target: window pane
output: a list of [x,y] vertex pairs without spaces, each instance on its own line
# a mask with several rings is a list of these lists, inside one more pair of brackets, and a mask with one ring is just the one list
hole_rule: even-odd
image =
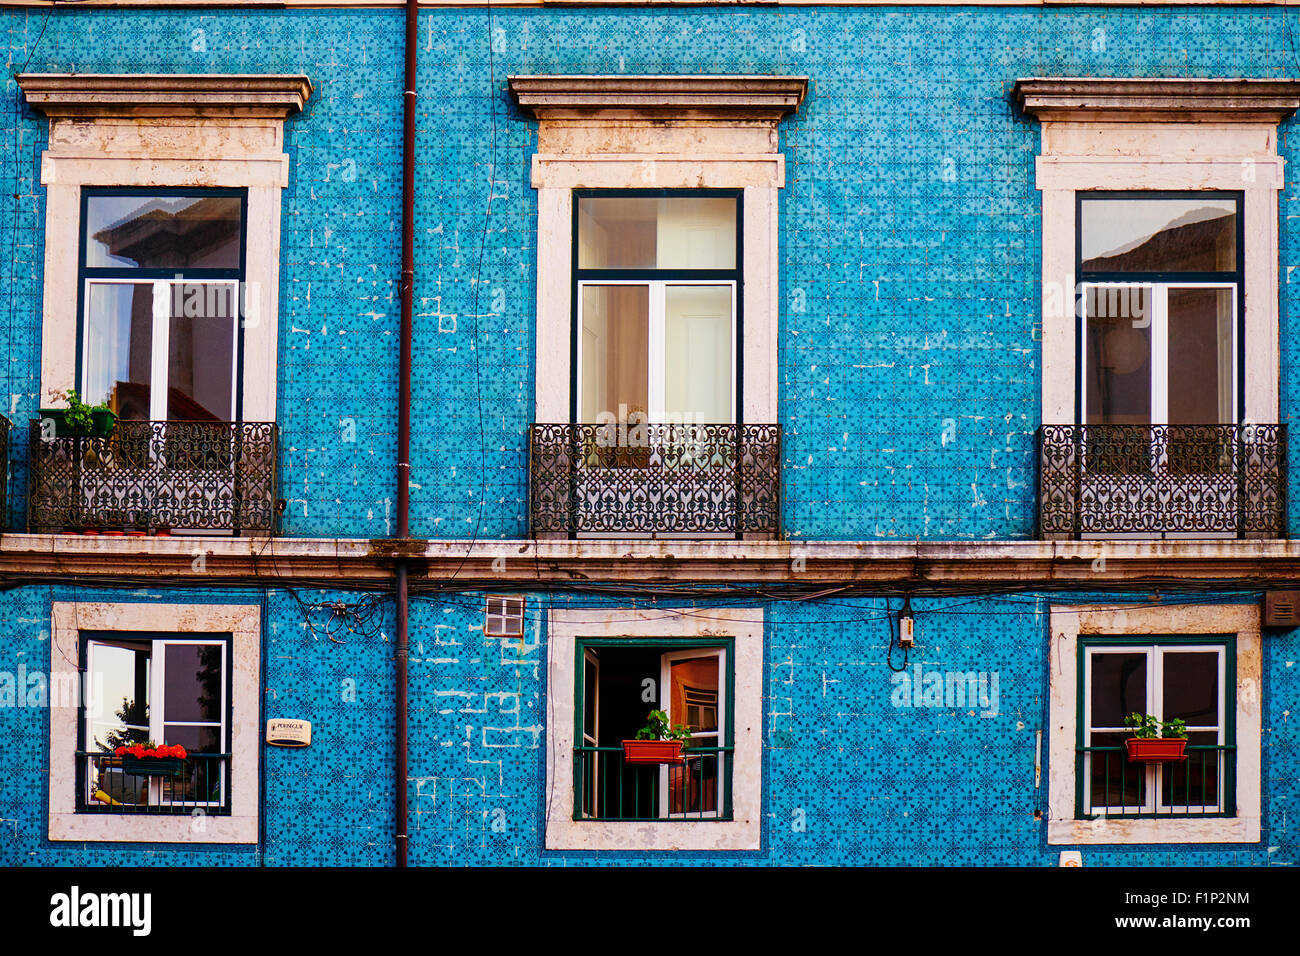
[[86,341],[85,372],[81,399],[91,404],[105,402],[123,419],[148,420],[150,415],[152,348],[153,283],[105,283],[91,282],[88,288],[85,306]]
[[1129,653],[1094,653],[1090,655],[1091,673],[1090,727],[1124,727],[1124,717],[1133,712],[1147,713],[1146,658],[1145,654]]
[[[669,710],[672,725],[687,724],[694,734],[718,732],[719,689],[718,676],[719,663],[716,655],[672,662],[670,666],[670,687]],[[714,746],[717,740],[700,741],[701,745]]]
[[92,195],[87,198],[85,234],[87,267],[196,268],[216,268],[235,269],[240,268],[241,198],[236,196],[167,197],[161,196],[108,196]]
[[1102,751],[1093,751],[1089,758],[1089,781],[1091,807],[1139,807],[1145,802],[1145,767],[1141,764],[1128,763],[1124,742],[1128,733],[1090,734],[1089,747],[1108,748]]
[[220,722],[223,685],[221,645],[178,644],[165,646],[165,662],[164,721],[207,721]]
[[169,338],[167,419],[177,421],[229,421],[234,419],[234,400],[233,381],[235,366],[237,287],[235,283],[189,283],[173,284]]
[[1207,424],[1233,422],[1234,339],[1233,291],[1229,289],[1195,288],[1169,288],[1168,293],[1168,397],[1169,423],[1174,424]]
[[1189,733],[1187,761],[1164,763],[1161,768],[1161,800],[1167,806],[1196,808],[1217,806],[1219,798],[1219,778],[1222,754],[1216,750],[1199,750],[1191,749],[1200,746],[1214,747],[1218,742],[1216,733]]
[[1122,288],[1106,287],[1089,287],[1085,297],[1087,324],[1086,328],[1087,424],[1146,424],[1151,422],[1151,288],[1134,286]]
[[181,745],[190,753],[225,753],[221,745],[221,732],[218,726],[197,726],[165,724],[163,742],[170,746]]
[[732,269],[736,267],[736,199],[701,197],[592,197],[579,199],[578,229],[579,269],[631,269],[635,268],[684,269]]
[[1219,655],[1214,652],[1163,653],[1163,719],[1181,718],[1190,726],[1215,727],[1219,726]]
[[592,286],[582,287],[582,422],[596,423],[602,413],[612,414],[623,422],[631,412],[647,413],[649,402],[648,380],[649,358],[649,287],[644,285]]
[[733,385],[732,374],[732,289],[728,286],[672,286],[665,290],[665,414],[700,423],[727,423],[731,421]]
[[1084,199],[1081,203],[1081,259],[1083,270],[1106,272],[1235,271],[1236,267],[1236,203],[1232,199]]
[[149,700],[151,645],[147,642],[117,642],[110,644],[95,642],[90,645],[90,684],[91,702],[86,750],[110,749],[149,740]]

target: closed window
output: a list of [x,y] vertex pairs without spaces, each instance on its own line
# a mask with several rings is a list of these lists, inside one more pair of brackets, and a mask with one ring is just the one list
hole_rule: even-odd
[[1242,264],[1240,235],[1240,194],[1079,193],[1079,273],[1083,303],[1082,407],[1086,424],[1199,425],[1236,423],[1238,416],[1238,363]]
[[578,325],[573,366],[577,371],[573,421],[591,424],[626,423],[734,424],[737,410],[737,303],[741,277],[738,252],[740,201],[738,191],[679,191],[649,194],[628,191],[596,192],[578,190],[574,198],[576,236],[575,309]]
[[[229,637],[214,635],[198,639],[186,635],[119,632],[83,632],[83,658],[87,689],[82,709],[80,758],[78,762],[78,810],[102,812],[190,813],[197,809],[216,814],[229,811]],[[183,748],[185,756],[162,756],[154,756],[158,748]]]
[[[1163,638],[1148,642],[1119,637],[1083,638],[1080,649],[1084,685],[1080,729],[1080,775],[1079,816],[1145,817],[1232,816],[1235,811],[1235,753],[1231,718],[1236,704],[1227,688],[1234,687],[1235,638]],[[1178,718],[1185,722],[1187,742],[1184,758],[1160,762],[1145,762],[1130,758],[1125,742],[1135,734],[1124,719],[1133,714],[1153,716],[1162,723]]]
[[235,422],[241,412],[238,387],[244,266],[245,190],[123,190],[85,188],[82,201],[80,387],[83,399],[93,404],[105,401],[123,420]]

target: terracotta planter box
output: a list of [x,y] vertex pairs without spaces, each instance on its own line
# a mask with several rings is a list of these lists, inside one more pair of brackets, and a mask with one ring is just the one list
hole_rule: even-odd
[[1129,762],[1154,763],[1181,761],[1186,759],[1185,749],[1187,745],[1187,738],[1127,738],[1126,743]]
[[624,762],[628,764],[675,764],[681,762],[682,741],[674,740],[626,740],[622,741],[624,752]]

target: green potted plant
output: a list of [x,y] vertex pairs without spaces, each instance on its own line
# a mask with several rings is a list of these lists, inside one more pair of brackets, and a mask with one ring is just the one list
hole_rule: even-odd
[[1188,742],[1185,721],[1178,717],[1163,722],[1153,715],[1134,712],[1125,717],[1125,726],[1132,729],[1133,735],[1125,741],[1129,762],[1156,763],[1186,760],[1185,748]]
[[666,713],[660,710],[652,710],[648,715],[647,724],[637,732],[635,739],[622,741],[624,752],[624,762],[630,764],[672,764],[681,762],[681,752],[684,745],[691,737],[691,730],[683,725],[672,726]]
[[67,408],[41,408],[38,413],[42,421],[48,418],[54,422],[54,437],[104,437],[110,434],[116,422],[116,414],[103,403],[93,406],[81,401],[75,389],[68,389],[59,395],[67,402]]

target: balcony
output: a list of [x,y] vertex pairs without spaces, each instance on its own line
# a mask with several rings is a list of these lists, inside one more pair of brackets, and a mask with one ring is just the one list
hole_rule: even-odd
[[229,783],[231,753],[192,753],[182,760],[174,760],[174,766],[159,770],[140,766],[141,762],[103,752],[78,751],[78,812],[188,815],[200,812],[206,815],[226,815],[230,814]]
[[1286,536],[1286,425],[1269,424],[1227,425],[1044,425],[1038,431],[1038,536],[1044,540],[1095,537],[1282,538]]
[[529,439],[529,524],[531,537],[579,536],[778,537],[780,518],[781,429],[779,425],[687,424],[532,424]]
[[43,437],[39,419],[30,425],[29,461],[28,528],[34,532],[190,532],[214,534],[272,534],[276,531],[278,434],[275,423],[247,422],[118,421],[107,437]]

